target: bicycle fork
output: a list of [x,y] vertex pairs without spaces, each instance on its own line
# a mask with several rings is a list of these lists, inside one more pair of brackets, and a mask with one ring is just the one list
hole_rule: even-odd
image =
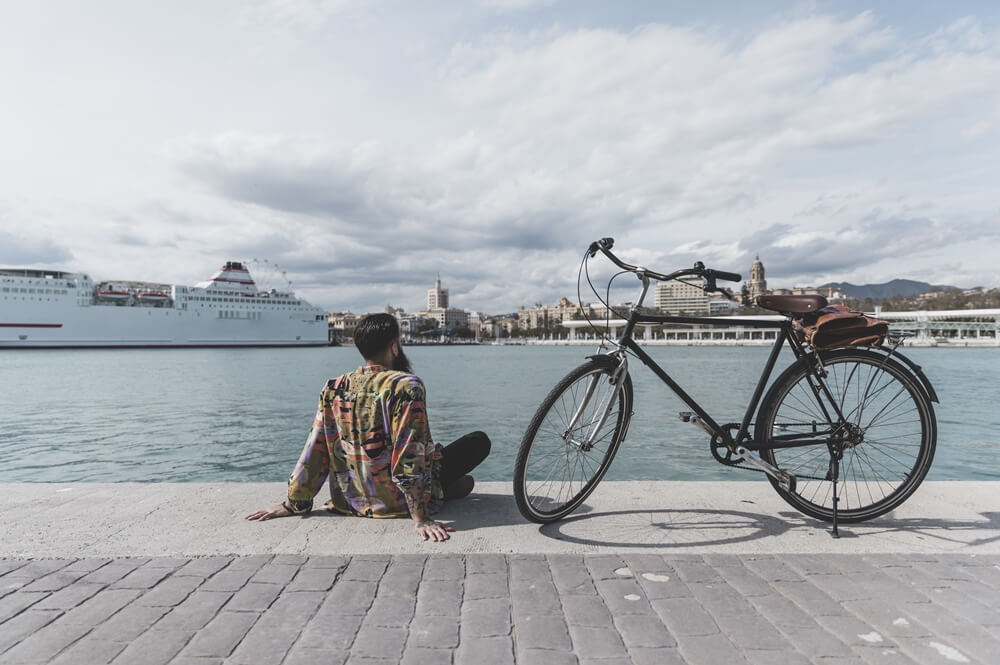
[[605,402],[596,409],[586,427],[586,435],[581,441],[572,435],[578,429],[577,424],[585,413],[604,375],[599,373],[591,377],[583,398],[562,435],[564,442],[584,452],[588,452],[593,447],[595,438],[606,422],[614,405],[614,400],[622,386],[624,377],[627,373],[627,360],[624,356],[620,359],[619,364],[610,377],[609,382],[613,384],[613,389],[609,391]]

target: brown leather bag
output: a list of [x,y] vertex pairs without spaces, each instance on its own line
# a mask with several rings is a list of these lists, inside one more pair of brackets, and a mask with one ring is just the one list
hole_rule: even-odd
[[877,347],[883,343],[888,331],[888,325],[886,321],[857,312],[841,305],[829,305],[804,316],[796,322],[795,329],[800,341],[817,349],[828,349],[855,346]]

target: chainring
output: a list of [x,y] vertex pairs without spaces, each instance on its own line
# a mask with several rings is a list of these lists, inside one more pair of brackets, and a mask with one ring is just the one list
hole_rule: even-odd
[[[710,450],[713,457],[719,462],[724,465],[731,466],[737,466],[743,463],[743,459],[737,456],[734,448],[730,448],[727,444],[723,442],[720,436],[717,434],[712,436],[710,443]],[[739,431],[740,425],[736,423],[727,423],[721,427],[732,435]]]

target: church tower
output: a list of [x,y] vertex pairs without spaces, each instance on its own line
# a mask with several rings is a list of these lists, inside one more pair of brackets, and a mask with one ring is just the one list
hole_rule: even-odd
[[757,255],[751,266],[748,286],[751,302],[756,303],[756,297],[767,294],[767,286],[765,276],[765,268]]
[[429,310],[436,309],[447,309],[449,305],[448,289],[441,288],[440,274],[438,276],[433,289],[428,290],[427,295],[427,307]]

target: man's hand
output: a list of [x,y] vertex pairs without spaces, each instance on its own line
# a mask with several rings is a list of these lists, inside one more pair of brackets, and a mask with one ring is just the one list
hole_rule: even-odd
[[251,520],[262,521],[278,517],[286,517],[295,514],[283,504],[280,504],[271,508],[257,511],[246,516],[246,520]]
[[423,541],[430,540],[436,542],[445,541],[451,537],[447,534],[455,529],[449,525],[439,523],[433,520],[428,519],[415,522],[415,530],[421,537]]

